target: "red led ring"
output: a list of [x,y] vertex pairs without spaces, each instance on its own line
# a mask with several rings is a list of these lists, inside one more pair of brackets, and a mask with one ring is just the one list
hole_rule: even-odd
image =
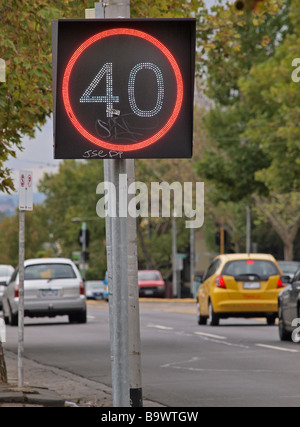
[[[70,59],[65,70],[62,85],[62,95],[65,108],[69,118],[74,126],[78,131],[83,136],[88,140],[96,145],[109,150],[124,151],[130,151],[144,148],[154,143],[165,135],[173,125],[177,118],[181,108],[183,99],[183,79],[178,65],[174,57],[171,53],[159,40],[144,32],[132,29],[124,28],[117,29],[112,29],[98,33],[88,39],[77,48]],[[129,35],[139,37],[150,42],[160,50],[166,57],[170,63],[175,75],[177,88],[176,102],[172,113],[170,117],[163,127],[153,136],[142,141],[134,144],[121,145],[109,143],[98,138],[91,134],[84,128],[76,117],[71,106],[69,94],[69,83],[72,70],[76,62],[82,53],[93,43],[100,40],[115,35]]]

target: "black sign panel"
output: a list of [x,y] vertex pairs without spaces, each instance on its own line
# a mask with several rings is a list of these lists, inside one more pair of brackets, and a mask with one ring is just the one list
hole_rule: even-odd
[[192,156],[193,118],[193,106],[196,20],[192,19],[130,20],[123,19],[115,20],[53,20],[53,88],[54,110],[54,157],[60,159],[67,158],[85,159],[96,158],[188,158]]

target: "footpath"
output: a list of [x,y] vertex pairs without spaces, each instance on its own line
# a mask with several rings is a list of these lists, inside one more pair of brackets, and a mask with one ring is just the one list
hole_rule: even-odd
[[[55,367],[44,365],[38,362],[24,358],[24,388],[18,388],[18,363],[16,354],[4,348],[4,353],[8,376],[8,384],[4,385],[0,384],[0,407],[113,407],[112,392],[111,388],[105,385]],[[194,309],[194,304],[190,304],[190,300],[180,305],[178,300],[167,300],[162,303],[164,306],[164,311],[185,312],[189,312]],[[153,401],[144,400],[143,407],[161,407],[162,405]],[[140,302],[148,306],[153,305],[154,310],[157,305],[157,301],[149,300],[146,302]]]

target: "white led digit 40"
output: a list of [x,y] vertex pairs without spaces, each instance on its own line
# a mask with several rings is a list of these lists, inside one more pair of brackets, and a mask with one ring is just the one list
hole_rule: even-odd
[[[164,93],[164,82],[162,73],[159,67],[153,63],[143,62],[134,66],[129,74],[128,89],[128,97],[130,106],[134,114],[140,117],[152,117],[159,113],[163,105]],[[113,96],[113,89],[112,63],[105,63],[84,92],[79,101],[82,103],[92,103],[90,102],[106,103],[106,117],[112,117],[113,115],[114,103],[119,103],[119,96]],[[135,84],[137,73],[142,70],[150,70],[154,72],[156,78],[158,91],[156,104],[154,108],[150,110],[143,110],[138,107],[135,97]],[[106,96],[91,96],[93,92],[104,76],[106,76]]]

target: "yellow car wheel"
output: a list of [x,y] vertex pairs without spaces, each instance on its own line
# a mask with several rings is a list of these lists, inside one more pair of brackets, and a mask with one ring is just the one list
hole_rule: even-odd
[[209,311],[208,324],[211,326],[218,326],[220,318],[219,318],[218,314],[215,313],[212,304],[210,300],[209,303]]

